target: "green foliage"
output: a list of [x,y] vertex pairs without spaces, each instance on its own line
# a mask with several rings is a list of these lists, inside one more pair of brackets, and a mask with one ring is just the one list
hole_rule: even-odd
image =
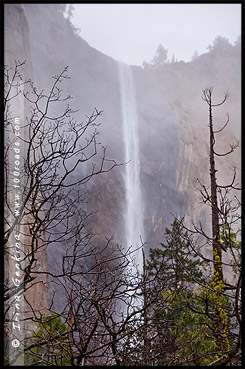
[[179,222],[176,218],[172,225],[172,230],[166,228],[165,233],[166,243],[161,243],[161,248],[151,249],[150,248],[149,259],[147,263],[148,276],[156,276],[166,286],[174,288],[186,286],[195,281],[203,279],[203,269],[206,264],[198,258],[197,254],[192,251],[191,246],[191,241],[190,237],[183,227],[183,218]]
[[68,339],[68,329],[67,325],[63,323],[59,315],[55,313],[53,313],[43,316],[43,322],[38,324],[38,329],[33,335],[32,342],[38,345],[25,353],[25,365],[46,366],[71,366],[71,358],[74,353],[71,347],[71,344]]
[[[149,317],[148,332],[151,337],[151,365],[207,365],[221,357],[221,349],[229,350],[232,342],[230,332],[232,326],[229,316],[232,310],[228,297],[224,295],[225,285],[223,280],[219,280],[219,276],[214,275],[210,281],[204,274],[206,263],[200,260],[193,250],[193,242],[189,234],[184,229],[182,221],[175,220],[172,225],[172,229],[166,229],[165,234],[166,242],[162,243],[160,248],[150,250],[147,266],[147,277],[149,281],[149,293],[153,298],[151,307],[148,313]],[[236,241],[236,236],[230,232],[230,242],[237,251],[240,247],[240,243]],[[219,264],[218,255],[214,254],[214,261]],[[220,236],[220,242],[224,242],[225,234]],[[219,346],[216,339],[217,333],[220,337]]]
[[152,365],[177,365],[183,363],[183,365],[205,365],[215,358],[213,352],[215,348],[211,330],[208,325],[209,319],[205,313],[205,301],[200,294],[197,282],[205,284],[205,277],[203,273],[205,268],[205,264],[192,249],[192,240],[190,236],[183,226],[183,219],[179,220],[175,219],[171,229],[166,228],[165,233],[166,242],[161,244],[161,248],[151,249],[147,263],[147,277],[149,281],[149,285],[150,293],[153,298],[153,302],[150,310],[150,322],[148,326],[151,338]]
[[230,261],[231,263],[234,274],[233,278],[236,278],[238,273],[241,271],[241,243],[242,242],[237,239],[237,234],[231,230],[228,224],[225,224],[222,228],[219,241],[223,249],[225,249],[229,248],[232,254],[232,257]]
[[165,291],[163,298],[166,299],[166,295],[169,294],[167,311],[162,312],[162,319],[164,321],[172,316],[176,316],[169,327],[170,333],[174,340],[175,348],[168,362],[172,365],[184,364],[185,365],[207,365],[214,357],[214,341],[212,337],[212,332],[208,325],[209,320],[205,313],[204,302],[203,298],[200,295],[199,289],[197,292],[184,291],[180,293]]

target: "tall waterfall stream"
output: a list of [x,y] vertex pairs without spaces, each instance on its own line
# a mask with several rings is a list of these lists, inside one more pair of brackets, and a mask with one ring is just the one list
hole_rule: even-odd
[[[134,250],[141,245],[141,237],[143,241],[144,233],[143,221],[144,217],[144,211],[142,199],[140,179],[140,167],[139,144],[138,121],[135,87],[131,66],[120,62],[118,62],[119,77],[120,83],[121,107],[122,121],[124,150],[125,154],[124,159],[126,163],[124,170],[125,202],[126,201],[124,213],[125,237],[125,243],[127,247],[132,245]],[[142,257],[141,250],[136,250],[136,264],[142,265]]]

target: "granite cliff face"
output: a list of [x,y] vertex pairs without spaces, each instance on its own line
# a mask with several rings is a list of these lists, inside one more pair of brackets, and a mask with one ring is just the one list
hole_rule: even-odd
[[[207,224],[208,212],[196,202],[198,195],[194,188],[197,178],[208,185],[209,164],[208,149],[209,136],[208,127],[208,109],[201,97],[203,88],[210,85],[214,86],[214,97],[219,101],[223,96],[224,91],[228,90],[230,97],[225,105],[215,111],[215,120],[219,128],[224,121],[226,111],[230,113],[230,124],[225,132],[220,135],[219,152],[229,148],[228,142],[240,137],[241,66],[240,45],[230,47],[226,50],[211,51],[188,63],[183,62],[167,63],[157,70],[146,69],[136,66],[132,66],[136,90],[139,127],[140,155],[140,174],[142,191],[144,202],[144,221],[146,248],[155,247],[162,241],[165,228],[169,226],[173,219],[171,214],[186,216],[187,221],[200,219]],[[68,20],[63,18],[61,6],[52,4],[23,4],[10,7],[14,18],[17,7],[22,15],[19,19],[21,42],[11,47],[20,58],[26,55],[27,65],[31,63],[33,67],[33,77],[35,84],[42,88],[48,88],[52,76],[68,65],[71,79],[63,86],[67,92],[74,96],[72,106],[79,109],[79,117],[85,120],[85,115],[90,115],[95,107],[103,112],[100,129],[100,141],[108,148],[108,156],[120,162],[124,162],[124,148],[122,140],[122,118],[120,106],[120,91],[117,61],[89,46],[72,28]],[[124,237],[123,217],[125,194],[122,178],[124,167],[120,166],[109,173],[94,178],[87,185],[88,201],[88,212],[92,211],[91,223],[95,233],[99,233],[106,237],[114,236],[114,242],[122,245]],[[240,166],[240,148],[228,159],[218,162],[218,175],[227,182],[227,169],[233,162]],[[12,19],[7,25],[9,38],[13,38],[13,23]],[[29,29],[29,44],[30,56],[25,50]],[[51,252],[49,256],[49,266],[55,257]]]
[[[19,4],[5,4],[4,11],[4,62],[8,67],[14,69],[17,61],[23,62],[27,59],[27,63],[21,69],[23,80],[33,79],[33,72],[29,39],[30,33],[29,27],[23,7]],[[21,303],[21,312],[25,318],[25,336],[30,336],[32,330],[37,326],[33,321],[33,313],[30,306],[38,313],[44,314],[49,305],[49,293],[47,276],[43,275],[36,275],[35,280],[28,285],[33,284],[31,289],[27,289],[25,293],[26,303]],[[32,223],[32,219],[25,217],[22,221],[23,225],[20,226],[20,247],[23,252],[30,255],[32,237],[30,235],[30,229],[28,225]],[[22,125],[25,116],[30,108],[26,100],[20,95],[11,102],[11,109],[12,117],[19,116]],[[40,251],[36,254],[36,258],[33,269],[37,273],[48,269],[48,259],[46,251],[42,249],[42,253]],[[9,277],[14,269],[13,261],[11,257],[6,257],[5,262],[5,276]],[[16,241],[12,233],[7,243],[6,247],[12,247]],[[14,200],[14,194],[8,198],[13,208]],[[8,159],[9,165],[13,159],[12,151]],[[22,267],[25,268],[27,264],[22,263]],[[6,206],[5,211],[8,213],[8,209]],[[5,138],[9,135],[5,132]],[[11,215],[5,214],[6,218]]]

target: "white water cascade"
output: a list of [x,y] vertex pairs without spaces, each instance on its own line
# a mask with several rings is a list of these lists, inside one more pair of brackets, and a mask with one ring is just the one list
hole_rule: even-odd
[[[124,179],[126,202],[124,215],[125,225],[125,243],[127,247],[133,245],[133,249],[138,248],[141,244],[141,239],[144,240],[144,229],[143,225],[144,213],[141,190],[140,179],[139,137],[138,130],[138,121],[136,101],[136,96],[133,75],[131,67],[125,63],[118,62],[118,66],[120,82],[121,108],[123,128],[123,138],[125,153],[125,160]],[[136,251],[136,262],[140,267],[142,264],[142,254],[140,249]]]

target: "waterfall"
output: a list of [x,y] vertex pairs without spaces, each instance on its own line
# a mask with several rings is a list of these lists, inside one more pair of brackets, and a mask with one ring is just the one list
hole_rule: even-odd
[[[144,215],[144,211],[142,201],[140,178],[140,168],[139,145],[138,122],[135,87],[134,83],[132,70],[130,66],[124,63],[118,62],[119,77],[120,83],[121,109],[123,133],[123,139],[125,154],[125,162],[127,163],[124,168],[124,176],[125,196],[126,204],[124,214],[125,237],[124,241],[127,247],[133,245],[134,249],[139,247],[141,244],[140,236],[143,241],[144,233],[143,223]],[[142,258],[141,249],[136,252],[136,263],[142,266]]]

